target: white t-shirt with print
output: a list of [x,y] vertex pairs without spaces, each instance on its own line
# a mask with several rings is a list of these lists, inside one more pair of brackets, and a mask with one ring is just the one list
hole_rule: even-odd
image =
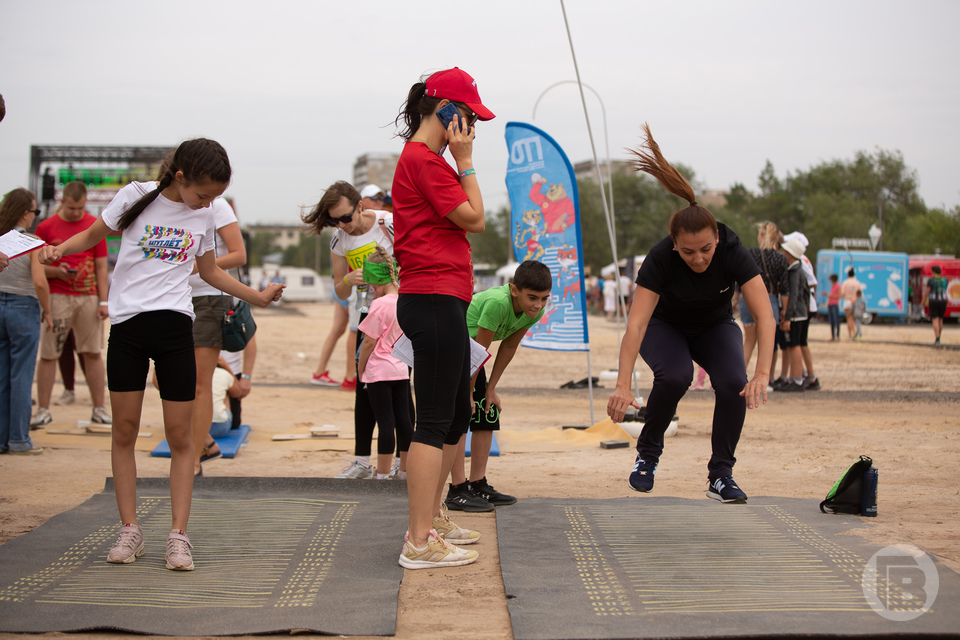
[[[335,232],[330,243],[331,253],[346,258],[348,265],[348,271],[362,269],[366,258],[374,252],[377,245],[382,246],[389,254],[393,255],[393,214],[385,211],[374,211],[376,218],[370,230],[359,236],[350,235],[338,228]],[[367,285],[356,286],[356,291],[361,292],[366,291]],[[360,308],[363,300],[356,302],[356,307]]]
[[[174,310],[195,319],[192,301],[192,291],[188,281],[195,257],[214,250],[214,218],[209,208],[194,210],[182,203],[173,202],[160,194],[122,234],[120,247],[109,294],[110,321],[115,325],[143,312],[161,310]],[[156,182],[138,183],[134,182],[122,188],[101,214],[101,219],[112,230],[118,230],[121,215],[145,193],[155,190]]]
[[[218,231],[227,225],[238,222],[236,216],[232,208],[225,198],[219,197],[213,200],[210,209],[214,218],[214,223],[217,230],[215,256],[219,257],[229,252],[225,242]],[[189,282],[194,297],[212,295],[219,295],[223,292],[204,281],[198,273],[190,275]],[[236,269],[226,271],[232,276],[236,276]],[[226,300],[226,304],[231,304],[230,300]]]

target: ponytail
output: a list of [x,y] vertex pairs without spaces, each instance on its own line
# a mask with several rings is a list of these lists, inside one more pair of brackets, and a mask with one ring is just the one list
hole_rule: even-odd
[[155,201],[162,191],[172,184],[178,172],[182,172],[184,180],[189,183],[206,182],[229,183],[232,171],[226,152],[222,146],[215,141],[203,138],[182,142],[172,155],[168,155],[164,158],[156,188],[139,199],[121,215],[118,230],[122,231],[129,227],[146,208]]
[[434,113],[442,98],[426,96],[426,78],[422,78],[420,82],[413,85],[408,94],[408,98],[402,106],[400,112],[395,120],[395,125],[399,125],[402,119],[403,127],[398,135],[406,141],[409,141],[419,128],[423,117]]
[[653,138],[648,125],[645,122],[642,126],[645,136],[643,142],[637,150],[630,150],[635,157],[633,165],[636,170],[644,172],[652,176],[670,193],[687,201],[690,205],[673,213],[669,222],[670,236],[675,240],[680,232],[695,234],[706,228],[711,228],[715,235],[719,233],[715,217],[709,210],[697,204],[693,188],[685,178],[665,159]]

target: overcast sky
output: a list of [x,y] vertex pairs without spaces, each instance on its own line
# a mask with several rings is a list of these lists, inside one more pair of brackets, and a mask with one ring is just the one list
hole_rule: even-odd
[[[315,204],[325,187],[339,179],[352,180],[353,161],[363,153],[400,152],[393,122],[410,86],[424,73],[459,65],[476,79],[482,100],[498,117],[480,125],[473,155],[487,209],[506,204],[504,125],[510,121],[530,122],[554,136],[574,163],[592,156],[576,85],[562,85],[543,95],[533,120],[532,108],[549,85],[576,77],[559,0],[487,0],[481,3],[204,0],[153,2],[134,0],[0,0],[0,88],[8,107],[0,129],[0,192],[27,185],[31,144],[170,145],[198,136],[216,139],[227,148],[235,173],[229,190],[243,222],[298,222],[299,206]],[[960,205],[960,71],[960,1],[796,1],[650,2],[643,0],[567,0],[565,4],[582,80],[598,93],[605,104],[610,154],[616,160],[639,141],[639,124],[647,121],[667,158],[691,166],[706,187],[724,189],[739,181],[752,190],[768,158],[780,176],[834,159],[851,159],[858,150],[900,150],[919,176],[921,194],[929,207]],[[600,104],[588,90],[587,102],[600,159],[608,155]]]

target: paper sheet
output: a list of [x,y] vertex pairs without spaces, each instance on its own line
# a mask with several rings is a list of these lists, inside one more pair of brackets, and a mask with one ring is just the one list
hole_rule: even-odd
[[[400,337],[395,343],[392,351],[392,355],[408,366],[413,368],[414,360],[413,347],[411,341],[403,333]],[[470,376],[472,377],[483,364],[490,358],[490,353],[481,345],[471,338],[471,353]]]
[[37,249],[45,244],[44,240],[13,230],[11,230],[0,237],[0,253],[5,254],[10,260],[30,251]]

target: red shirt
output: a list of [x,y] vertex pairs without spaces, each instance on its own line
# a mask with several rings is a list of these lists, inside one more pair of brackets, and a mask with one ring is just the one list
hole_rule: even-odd
[[401,269],[400,293],[439,294],[454,296],[470,302],[474,284],[470,245],[466,237],[466,231],[445,217],[468,199],[460,184],[459,175],[446,161],[421,142],[407,142],[396,167],[391,194],[394,208],[394,252]]
[[[51,293],[71,295],[98,295],[95,267],[94,259],[107,257],[107,248],[106,241],[102,240],[91,248],[82,252],[66,256],[51,266],[67,265],[78,270],[75,278],[71,280],[52,278],[48,280]],[[74,222],[65,221],[58,215],[54,215],[41,222],[36,229],[37,236],[52,245],[58,245],[92,226],[97,218],[85,212],[81,220]]]

